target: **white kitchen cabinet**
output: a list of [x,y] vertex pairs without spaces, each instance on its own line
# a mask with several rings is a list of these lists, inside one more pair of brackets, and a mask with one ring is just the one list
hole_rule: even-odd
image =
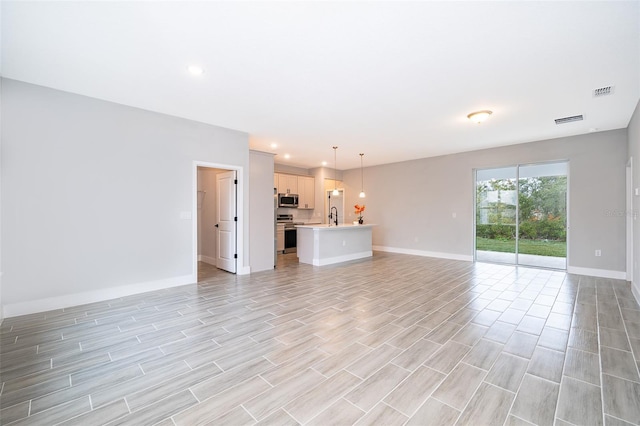
[[277,224],[276,237],[276,251],[280,253],[284,251],[285,247],[284,234],[285,233],[284,228],[285,224]]
[[298,176],[298,195],[299,193],[298,208],[301,209],[315,209],[315,178],[311,176]]
[[279,173],[274,173],[274,183],[273,187],[277,190],[279,186]]
[[291,194],[298,194],[298,176],[294,175],[284,174],[278,174],[278,193]]

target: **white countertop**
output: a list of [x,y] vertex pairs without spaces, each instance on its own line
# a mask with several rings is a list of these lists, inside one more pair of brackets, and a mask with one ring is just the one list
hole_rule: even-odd
[[360,225],[360,224],[355,225],[350,223],[340,224],[338,226],[334,225],[329,226],[328,224],[317,224],[297,225],[296,228],[314,229],[321,230],[341,230],[353,228],[353,229],[362,228],[367,228],[372,227],[377,225],[373,224],[364,224]]

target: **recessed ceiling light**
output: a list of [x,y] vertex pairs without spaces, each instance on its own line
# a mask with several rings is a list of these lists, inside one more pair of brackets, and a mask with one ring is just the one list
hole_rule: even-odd
[[486,120],[492,113],[492,111],[488,110],[480,110],[482,111],[478,111],[468,114],[467,117],[472,121],[479,124]]
[[322,161],[321,165],[322,163],[322,166],[326,166],[327,165],[327,161]]
[[285,159],[289,159],[290,158],[290,154],[286,153],[285,152],[284,157]]
[[276,149],[278,146],[278,144],[276,143],[271,143],[270,146],[272,149]]
[[187,69],[190,74],[199,76],[200,75],[204,74],[205,70],[201,67],[196,65],[191,65],[187,67]]

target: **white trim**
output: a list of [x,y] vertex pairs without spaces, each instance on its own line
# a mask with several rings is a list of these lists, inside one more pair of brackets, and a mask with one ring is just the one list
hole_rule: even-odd
[[0,326],[1,326],[3,322],[5,317],[4,310],[2,303],[1,304],[2,296],[1,298],[2,292],[2,280],[3,272],[0,272]]
[[208,256],[200,255],[198,256],[198,260],[213,266],[216,266],[216,259],[212,257]]
[[595,277],[615,279],[626,280],[626,271],[618,271],[599,269],[578,267],[572,266],[567,266],[567,272],[571,274],[590,276]]
[[632,292],[636,300],[636,302],[640,304],[640,284],[633,284],[633,282],[631,286]]
[[40,299],[24,302],[4,305],[5,318],[29,314],[43,312],[91,303],[115,299],[136,294],[191,284],[195,284],[197,278],[193,275],[186,275],[177,277],[113,287],[96,290]]
[[195,160],[192,166],[192,211],[194,212],[192,223],[192,254],[193,258],[192,269],[192,274],[197,278],[198,246],[198,212],[197,203],[198,167],[212,168],[230,171],[236,171],[236,178],[238,182],[236,189],[236,195],[237,199],[236,210],[238,217],[236,237],[237,260],[236,261],[236,274],[241,275],[249,274],[250,267],[244,265],[244,225],[245,221],[244,212],[244,189],[245,183],[244,168],[240,166],[215,163],[205,162]]
[[372,257],[373,253],[372,251],[363,251],[365,252],[360,252],[339,256],[328,258],[324,258],[320,259],[316,258],[312,259],[312,264],[315,266],[322,266],[360,259],[370,257]]
[[634,247],[633,240],[634,236],[633,231],[634,226],[633,203],[633,158],[630,157],[626,167],[626,227],[626,280],[633,283],[634,277],[633,278],[634,260]]
[[395,253],[414,255],[426,257],[430,257],[446,259],[455,260],[468,261],[472,262],[474,259],[473,255],[464,255],[449,253],[435,252],[419,250],[399,248],[383,246],[373,246],[373,250]]

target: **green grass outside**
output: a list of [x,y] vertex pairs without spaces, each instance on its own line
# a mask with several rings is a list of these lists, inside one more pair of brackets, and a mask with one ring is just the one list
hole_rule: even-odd
[[[566,257],[566,242],[558,241],[546,241],[521,239],[519,242],[519,254],[526,254],[559,257]],[[510,240],[506,241],[477,237],[476,240],[476,250],[512,253],[515,253],[515,240]]]

